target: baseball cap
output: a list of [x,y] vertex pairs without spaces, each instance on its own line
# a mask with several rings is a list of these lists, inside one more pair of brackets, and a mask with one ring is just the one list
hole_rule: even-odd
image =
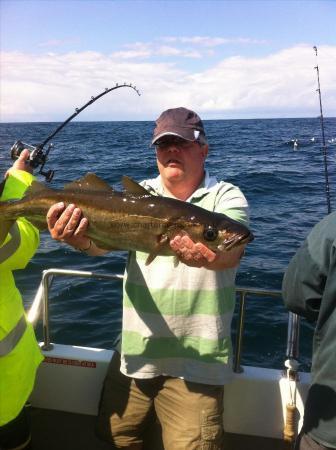
[[197,140],[201,135],[205,142],[205,133],[203,123],[199,116],[193,111],[183,107],[169,109],[163,112],[156,121],[156,126],[153,133],[152,145],[154,145],[157,140],[166,135],[174,135],[186,140],[193,141]]

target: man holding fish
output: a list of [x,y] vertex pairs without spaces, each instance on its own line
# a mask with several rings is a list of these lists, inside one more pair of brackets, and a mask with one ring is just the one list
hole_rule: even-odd
[[[125,275],[123,298],[123,322],[121,342],[112,359],[105,381],[100,404],[97,431],[101,438],[111,443],[111,448],[143,449],[143,433],[156,415],[162,427],[162,437],[165,450],[223,449],[223,386],[232,379],[232,359],[230,329],[235,300],[235,275],[246,244],[254,238],[248,230],[248,204],[239,188],[229,183],[218,181],[205,170],[205,162],[208,152],[208,145],[202,121],[196,113],[185,108],[174,108],[163,112],[156,122],[152,143],[155,147],[159,177],[141,182],[141,186],[125,181],[129,194],[123,202],[132,206],[137,200],[146,202],[146,213],[132,214],[140,228],[144,217],[153,209],[161,212],[150,219],[149,228],[160,229],[156,234],[149,229],[142,230],[144,240],[151,238],[147,253],[134,243],[129,254]],[[89,233],[91,220],[77,204],[63,201],[53,205],[48,211],[47,220],[51,236],[91,255],[105,254],[111,247]],[[160,210],[159,201],[164,202],[165,208]]]

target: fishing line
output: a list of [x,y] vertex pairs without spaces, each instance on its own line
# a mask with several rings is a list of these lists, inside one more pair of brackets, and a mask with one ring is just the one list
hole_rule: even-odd
[[49,181],[53,178],[54,172],[53,170],[43,171],[44,166],[48,158],[48,155],[53,146],[51,142],[45,152],[43,152],[44,146],[60,131],[74,118],[90,105],[91,105],[101,97],[114,90],[125,87],[132,88],[139,96],[141,95],[138,89],[130,83],[126,83],[120,84],[116,83],[116,85],[111,88],[107,88],[101,93],[96,96],[92,96],[90,100],[80,108],[76,108],[74,113],[63,122],[40,144],[34,145],[26,144],[19,140],[15,142],[11,148],[11,157],[13,160],[18,158],[21,153],[24,149],[30,150],[29,163],[32,167],[36,168],[41,165],[39,172],[41,174]]
[[[322,150],[324,163],[325,185],[326,196],[327,204],[327,208],[328,214],[331,213],[331,204],[330,193],[329,182],[328,169],[327,152],[327,148],[325,139],[324,126],[324,121],[322,105],[321,92],[320,86],[319,67],[317,62],[314,69],[316,69],[318,86],[317,90],[319,97],[320,113],[320,117],[322,136]],[[317,61],[317,48],[315,45],[313,48],[315,52]]]

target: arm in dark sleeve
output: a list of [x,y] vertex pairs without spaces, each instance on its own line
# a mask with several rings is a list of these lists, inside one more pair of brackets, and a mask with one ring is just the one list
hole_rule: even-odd
[[309,320],[316,320],[322,311],[327,309],[334,301],[336,289],[336,213],[331,213],[316,225],[312,229],[304,243],[292,259],[286,271],[283,282],[283,298],[288,309],[307,318]]
[[291,260],[287,269],[283,280],[282,291],[285,306],[291,311],[305,317],[309,320],[313,321],[317,319],[319,312],[323,292],[325,284],[325,277],[321,272],[317,263],[310,253],[308,241],[306,240],[302,246],[297,252]]

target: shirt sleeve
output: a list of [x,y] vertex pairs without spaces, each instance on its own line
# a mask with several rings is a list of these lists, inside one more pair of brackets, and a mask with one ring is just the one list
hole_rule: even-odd
[[232,219],[242,223],[247,226],[249,225],[249,210],[248,203],[243,193],[238,187],[231,184],[225,183],[220,189],[216,200],[215,211],[226,215]]
[[[39,230],[24,218],[19,218],[12,226],[4,242],[0,247],[0,270],[12,270],[21,269],[25,267],[34,254],[39,244]],[[18,199],[22,197],[25,191],[34,179],[32,175],[24,171],[11,169],[10,174],[6,181],[4,189],[1,196],[0,201],[12,199]]]
[[33,180],[35,179],[33,175],[25,171],[11,168],[9,171],[9,175],[6,180],[4,188],[0,198],[0,201],[4,201],[16,199],[21,199],[23,196],[28,186],[30,186]]

